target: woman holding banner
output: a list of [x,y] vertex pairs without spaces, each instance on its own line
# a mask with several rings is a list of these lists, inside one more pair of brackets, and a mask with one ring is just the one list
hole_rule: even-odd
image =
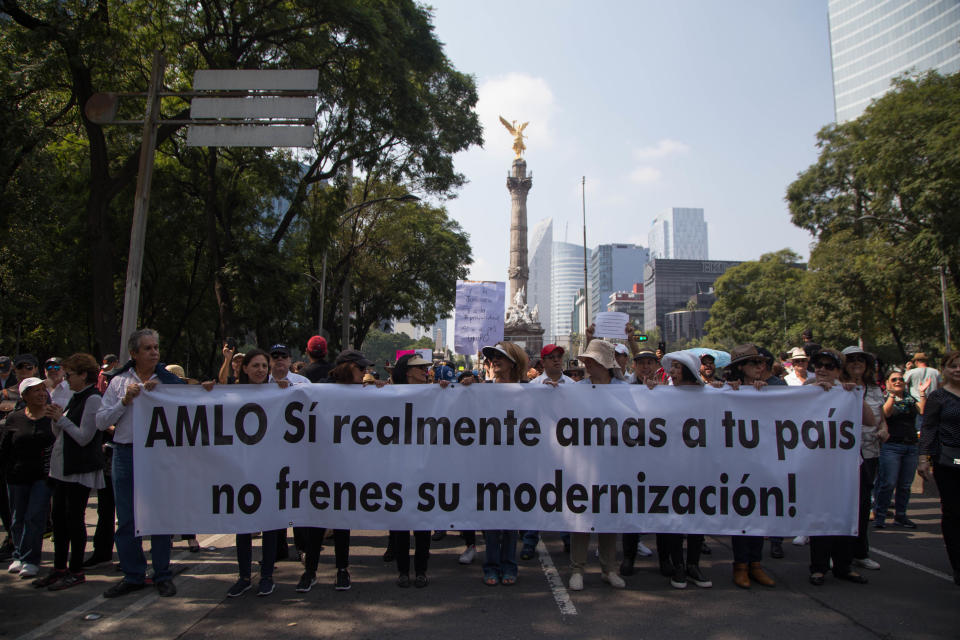
[[[579,357],[583,363],[589,378],[578,383],[598,385],[611,384],[626,384],[622,371],[615,360],[615,348],[613,344],[604,340],[595,339],[590,341],[586,349]],[[597,533],[598,549],[601,568],[601,579],[615,588],[625,588],[625,581],[617,574],[616,555],[617,534],[613,533]],[[572,574],[569,583],[569,590],[579,591],[584,588],[583,573],[587,558],[590,532],[571,532],[571,550],[570,554]]]
[[[751,536],[740,535],[731,537],[731,545],[734,557],[733,572],[733,581],[736,586],[746,589],[750,588],[752,581],[767,587],[775,587],[775,582],[764,570],[761,565],[763,544],[764,540],[763,536]],[[750,344],[736,346],[731,352],[731,361],[727,368],[726,377],[732,388],[739,389],[740,385],[751,385],[758,391],[767,386],[765,369],[766,361],[756,345]]]
[[[816,586],[823,586],[830,561],[834,562],[832,569],[835,578],[859,584],[865,584],[869,581],[863,576],[851,570],[854,545],[857,540],[856,536],[810,536],[810,583]],[[819,349],[810,355],[809,368],[813,370],[815,375],[813,383],[828,391],[839,383],[839,379],[842,369],[843,359],[840,353],[832,349]],[[870,407],[864,401],[862,423],[867,426],[876,426],[876,420]],[[842,384],[845,390],[853,392],[855,385],[851,382],[847,382]]]
[[[508,586],[515,585],[518,575],[518,566],[516,560],[516,549],[519,531],[515,530],[484,530],[486,557],[483,567],[484,583],[489,586],[495,586],[499,583]],[[528,365],[528,358],[524,350],[512,342],[500,342],[493,346],[487,346],[482,349],[482,353],[489,363],[494,383],[518,383],[524,380]]]
[[[429,383],[428,373],[431,363],[416,354],[407,354],[398,358],[391,375],[394,384],[425,384]],[[409,575],[410,563],[410,531],[406,530],[401,531],[391,530],[390,535],[390,547],[395,557],[398,571],[397,586],[403,588],[408,588],[411,583]],[[414,565],[415,577],[413,583],[415,587],[422,588],[428,586],[427,570],[431,539],[431,530],[414,531],[415,547]],[[442,380],[439,384],[446,386],[449,382]]]
[[[840,377],[841,382],[853,382],[862,392],[863,397],[879,423],[878,427],[862,425],[861,435],[860,498],[859,509],[859,533],[853,548],[853,565],[877,571],[880,567],[878,562],[869,557],[869,519],[872,495],[880,461],[882,443],[888,439],[887,425],[884,419],[884,395],[877,383],[876,362],[875,357],[856,346],[849,346],[842,350],[843,367]],[[916,429],[911,426],[914,446],[916,442]],[[910,469],[909,476],[912,480],[914,469]],[[916,451],[914,447],[912,459],[916,460]]]
[[[268,596],[274,592],[275,584],[272,577],[279,543],[286,530],[263,531],[261,544],[262,554],[259,582],[257,596]],[[251,588],[252,560],[252,533],[237,533],[235,539],[239,576],[237,581],[227,592],[228,597],[238,597]],[[269,355],[261,349],[253,349],[244,355],[240,370],[238,381],[241,384],[267,384],[270,372]],[[279,380],[275,382],[282,388],[288,387],[290,383],[286,380]]]
[[[701,588],[712,588],[712,581],[705,576],[699,567],[699,561],[702,550],[704,538],[702,534],[686,534],[687,545],[686,564],[684,566],[683,547],[684,534],[666,534],[658,533],[656,537],[661,573],[671,577],[670,585],[680,590],[686,588],[688,579]],[[698,356],[688,351],[666,353],[661,359],[662,369],[669,374],[674,386],[691,388],[702,387],[705,383],[699,373],[700,362]],[[648,379],[647,385],[652,388],[656,384],[654,379]]]

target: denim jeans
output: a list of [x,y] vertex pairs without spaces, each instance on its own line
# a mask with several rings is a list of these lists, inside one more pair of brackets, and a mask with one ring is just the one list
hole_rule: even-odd
[[485,576],[510,577],[516,578],[518,574],[518,566],[516,560],[516,548],[518,537],[518,530],[485,530],[484,534],[486,554],[483,570]]
[[47,481],[43,479],[27,484],[7,483],[7,491],[12,516],[11,527],[11,536],[14,547],[13,558],[29,564],[39,565],[41,560],[43,535],[46,527],[51,494]]
[[522,546],[534,548],[538,545],[540,537],[540,531],[532,531],[526,530],[520,532],[520,535]]
[[881,471],[878,482],[875,511],[877,520],[883,520],[891,498],[896,490],[894,512],[896,517],[905,517],[910,495],[910,490],[918,464],[918,444],[909,444],[891,443],[887,442],[881,445],[879,463]]
[[[115,542],[120,565],[125,581],[134,584],[141,584],[145,582],[147,564],[143,551],[141,539],[135,535],[134,510],[134,484],[133,447],[128,445],[116,445],[112,463],[112,475],[118,524],[115,535]],[[172,575],[169,567],[171,535],[152,535],[151,540],[151,555],[154,572],[153,579],[155,583],[171,580]]]

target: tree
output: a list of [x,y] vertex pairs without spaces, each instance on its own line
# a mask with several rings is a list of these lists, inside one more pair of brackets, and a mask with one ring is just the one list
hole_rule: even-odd
[[[68,344],[97,352],[116,348],[130,214],[140,146],[135,129],[99,126],[86,118],[82,109],[95,91],[144,91],[153,49],[162,49],[169,60],[164,82],[169,90],[189,90],[193,70],[208,68],[319,68],[318,131],[315,148],[292,164],[290,154],[259,150],[185,149],[180,124],[163,124],[158,135],[158,159],[145,268],[141,320],[164,325],[172,344],[190,343],[176,358],[215,358],[220,338],[253,332],[256,339],[305,331],[307,306],[294,296],[308,296],[288,234],[304,209],[310,185],[341,178],[353,171],[377,181],[386,179],[445,199],[464,181],[453,169],[453,154],[483,140],[474,107],[477,98],[473,79],[452,68],[433,32],[429,10],[409,0],[345,0],[333,3],[268,0],[249,2],[102,1],[83,3],[0,0],[0,116],[11,116],[0,142],[0,216],[30,208],[21,218],[44,220],[79,237],[62,255],[73,283],[58,331],[71,336]],[[21,300],[23,268],[12,245],[0,247],[0,291]],[[47,311],[28,306],[0,317],[0,339],[12,347],[15,322],[28,326],[47,325]],[[188,114],[181,100],[163,101],[162,116],[169,121]],[[141,118],[142,101],[121,101],[119,118]],[[164,307],[183,290],[189,292],[171,315]],[[40,255],[51,254],[57,243],[33,241]],[[32,350],[44,351],[56,345],[31,337]],[[179,222],[156,224],[157,210]],[[332,205],[328,218],[346,207]],[[266,318],[284,308],[284,318]]]
[[[957,292],[960,288],[960,221],[960,200],[960,74],[945,76],[932,71],[918,77],[896,79],[893,90],[874,102],[858,120],[825,126],[818,134],[819,160],[800,175],[786,190],[793,223],[813,233],[822,244],[837,235],[851,242],[879,238],[889,252],[906,258],[904,277],[924,283],[937,265],[948,268],[952,284],[950,295],[952,315],[957,315]],[[877,312],[872,298],[866,301],[861,288],[841,287],[834,302],[840,307],[862,309],[856,315],[865,327],[889,325],[887,318],[867,318]],[[938,296],[932,295],[913,306],[912,313],[935,314],[940,308]],[[925,331],[908,337],[915,342],[935,344],[934,334],[924,333],[931,324],[925,321],[910,329]],[[851,255],[850,248],[836,241],[828,246]],[[824,276],[849,280],[850,272],[828,273]],[[889,328],[893,342],[902,343],[904,339]],[[824,270],[832,264],[843,269],[837,261],[823,260]]]
[[710,316],[704,327],[707,335],[703,342],[728,349],[738,344],[755,343],[777,353],[796,345],[795,341],[806,322],[806,309],[801,298],[802,284],[807,274],[799,263],[799,256],[787,248],[777,252],[765,254],[757,261],[744,262],[728,270],[715,281],[716,302],[710,308]]

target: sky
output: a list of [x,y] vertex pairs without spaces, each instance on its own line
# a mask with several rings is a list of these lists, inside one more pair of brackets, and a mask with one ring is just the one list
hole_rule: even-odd
[[581,177],[586,179],[586,228],[588,248],[620,241],[648,246],[647,235],[654,216],[671,207],[703,207],[709,231],[709,259],[748,260],[788,247],[807,259],[811,237],[790,223],[785,194],[789,182],[816,160],[816,132],[834,118],[826,0],[702,0],[569,2],[565,1],[433,0],[435,31],[455,69],[474,76],[480,96],[476,109],[484,129],[484,144],[456,155],[456,167],[469,181],[445,207],[470,236],[474,259],[469,279],[504,281],[509,260],[510,197],[504,182],[513,160],[512,137],[497,119],[528,121],[525,159],[534,181],[527,200],[529,230],[546,217],[554,218],[554,240],[583,243]]

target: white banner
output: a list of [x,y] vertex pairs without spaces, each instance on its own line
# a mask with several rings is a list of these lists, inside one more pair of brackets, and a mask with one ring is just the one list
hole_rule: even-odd
[[815,387],[720,390],[711,388],[628,385],[450,385],[397,385],[384,388],[322,384],[279,389],[276,385],[220,385],[210,393],[197,386],[161,385],[135,399],[135,518],[138,535],[192,531],[207,533],[250,532],[296,526],[372,529],[448,530],[519,529],[555,531],[652,532],[765,535],[856,534],[861,394]]

